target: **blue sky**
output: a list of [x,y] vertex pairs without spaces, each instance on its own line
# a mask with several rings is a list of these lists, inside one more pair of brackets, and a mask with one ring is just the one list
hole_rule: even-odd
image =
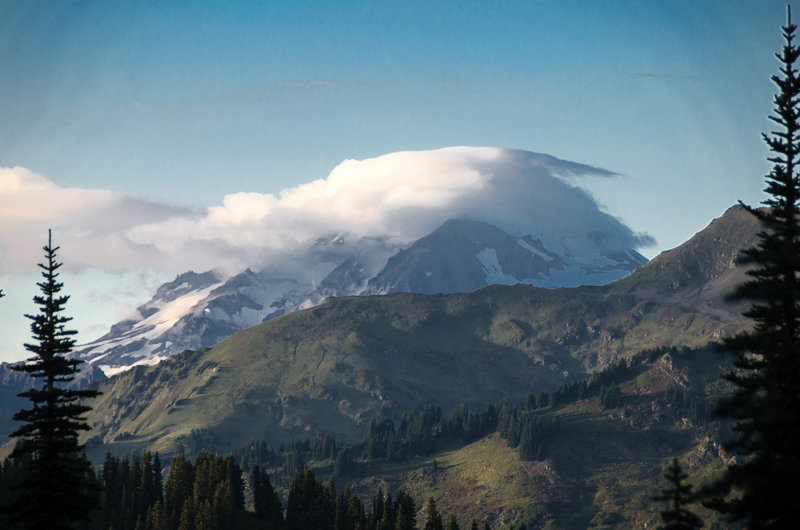
[[[582,183],[608,211],[636,231],[652,235],[656,244],[639,250],[649,257],[683,242],[737,200],[759,202],[768,165],[760,132],[768,129],[773,87],[769,79],[778,66],[772,55],[782,45],[779,29],[785,18],[785,1],[710,1],[302,2],[48,2],[0,1],[0,168],[21,167],[64,189],[105,190],[142,206],[135,211],[199,211],[222,204],[224,196],[240,192],[270,194],[327,176],[342,160],[371,158],[393,152],[463,145],[508,147],[543,153],[619,173],[619,177],[588,180]],[[0,278],[13,285],[21,279],[9,261],[14,247],[0,240]],[[150,293],[136,294],[139,271],[115,269],[131,286],[130,304],[143,301]],[[0,301],[0,314],[19,312],[16,301]],[[84,274],[74,284],[94,283]]]

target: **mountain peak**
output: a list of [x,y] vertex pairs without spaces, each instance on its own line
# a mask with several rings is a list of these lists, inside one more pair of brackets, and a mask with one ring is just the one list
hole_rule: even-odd
[[[139,307],[136,314],[112,327],[110,333],[90,344],[76,348],[75,354],[87,361],[101,364],[108,374],[138,364],[150,364],[184,350],[212,346],[232,334],[263,321],[320,304],[326,297],[403,292],[427,294],[469,292],[491,285],[525,283],[541,287],[560,287],[582,285],[599,285],[624,276],[645,260],[628,248],[601,250],[591,233],[582,239],[572,236],[570,243],[589,251],[582,259],[561,255],[531,235],[516,237],[490,223],[462,217],[450,219],[402,251],[386,237],[352,237],[342,232],[311,240],[281,263],[273,263],[258,272],[248,269],[224,280],[213,271],[200,274],[190,271],[161,286],[151,301]],[[551,239],[559,234],[536,234]]]
[[724,299],[734,286],[746,281],[745,269],[737,265],[740,251],[756,244],[761,227],[759,221],[742,206],[736,205],[726,210],[723,215],[711,221],[709,225],[679,246],[663,252],[627,277],[615,283],[615,288],[632,292],[639,296],[662,300],[671,299],[676,301],[694,299],[717,306],[725,306]]

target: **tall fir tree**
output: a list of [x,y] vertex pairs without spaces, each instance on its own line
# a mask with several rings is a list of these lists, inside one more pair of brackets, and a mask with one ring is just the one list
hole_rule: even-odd
[[742,333],[724,342],[724,350],[734,357],[734,368],[724,377],[733,384],[734,393],[719,403],[715,412],[720,417],[732,419],[735,437],[727,447],[739,456],[735,463],[727,467],[723,477],[709,489],[712,498],[705,504],[724,514],[732,521],[743,521],[751,528],[789,528],[800,522],[800,432],[800,337],[800,214],[798,210],[799,186],[797,169],[800,141],[798,137],[800,84],[795,67],[800,52],[794,42],[796,28],[788,8],[787,24],[783,28],[784,47],[776,56],[780,62],[779,74],[772,77],[779,90],[774,100],[774,113],[770,118],[781,129],[763,137],[773,154],[769,159],[774,168],[766,178],[769,197],[762,209],[745,207],[762,222],[763,229],[757,245],[743,252],[743,261],[750,266],[750,279],[739,287],[734,296],[752,302],[745,314],[754,324],[752,331]]
[[88,519],[90,511],[99,506],[98,492],[99,487],[93,479],[92,467],[83,453],[83,446],[78,443],[78,433],[90,429],[83,415],[92,408],[80,401],[98,396],[98,391],[69,389],[64,386],[72,381],[81,361],[64,357],[73,349],[75,331],[66,329],[64,325],[72,319],[62,315],[69,296],[59,295],[64,284],[58,281],[60,264],[56,259],[57,247],[53,247],[50,230],[47,244],[44,248],[45,262],[39,264],[44,281],[37,283],[43,295],[33,297],[40,309],[36,315],[24,315],[31,320],[31,329],[34,342],[24,347],[34,355],[25,362],[14,366],[14,370],[25,372],[42,383],[18,395],[30,400],[32,408],[18,411],[13,418],[24,423],[11,436],[20,438],[11,456],[16,459],[30,458],[27,476],[17,485],[17,496],[10,506],[14,520],[31,529],[71,529],[74,522]]
[[283,526],[283,515],[279,497],[272,485],[266,470],[261,470],[257,461],[252,471],[253,493],[253,498],[254,510],[257,518],[267,522],[267,528],[277,530]]
[[441,515],[438,510],[434,499],[431,495],[428,500],[426,506],[426,520],[423,527],[424,530],[444,530],[444,527]]
[[416,529],[416,509],[414,501],[410,494],[409,494],[401,490],[396,500],[395,519],[395,530],[412,530]]
[[671,463],[667,468],[664,476],[670,485],[659,494],[653,498],[657,501],[664,501],[668,503],[668,509],[661,512],[662,519],[665,524],[659,528],[663,530],[692,530],[703,526],[701,519],[686,508],[693,500],[692,486],[685,481],[689,477],[682,469],[677,459],[673,459]]

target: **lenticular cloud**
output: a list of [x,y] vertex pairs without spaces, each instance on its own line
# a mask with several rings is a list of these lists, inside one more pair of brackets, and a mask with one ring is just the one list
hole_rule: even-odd
[[[451,217],[489,222],[515,236],[530,235],[541,240],[551,251],[574,258],[650,244],[650,238],[636,233],[606,212],[580,186],[582,179],[614,176],[608,171],[531,152],[487,147],[455,147],[430,151],[400,152],[363,160],[344,160],[326,177],[272,194],[249,191],[229,194],[217,205],[196,211],[137,199],[112,190],[69,188],[23,168],[0,168],[0,284],[7,296],[0,308],[15,343],[23,343],[27,324],[21,315],[30,309],[28,296],[20,290],[23,283],[31,286],[48,228],[52,228],[65,266],[76,303],[96,301],[75,320],[79,330],[105,329],[147,296],[138,282],[131,297],[122,296],[132,277],[144,273],[163,282],[179,272],[216,269],[224,273],[239,273],[247,267],[294,266],[293,251],[310,241],[340,233],[388,238],[393,245],[406,245],[433,231]],[[11,344],[0,341],[0,359],[6,354],[3,349]]]
[[571,248],[572,242],[591,240],[601,248],[637,248],[650,242],[649,237],[636,234],[617,219],[602,211],[589,194],[570,183],[585,177],[606,177],[614,175],[605,170],[524,151],[485,147],[454,147],[432,151],[400,152],[363,160],[344,160],[325,178],[284,190],[278,194],[238,193],[226,196],[221,206],[214,206],[200,219],[175,218],[169,221],[139,226],[130,231],[130,237],[137,243],[154,245],[165,252],[187,252],[191,255],[201,254],[213,244],[237,251],[227,255],[257,263],[270,253],[287,249],[319,236],[342,232],[365,236],[386,236],[403,245],[424,236],[450,218],[468,218],[492,223],[515,235],[530,234],[545,241],[553,248],[580,254],[580,248]]
[[7,273],[30,264],[40,249],[30,241],[40,241],[46,227],[54,227],[73,267],[88,266],[122,270],[146,265],[174,272],[219,268],[235,271],[263,264],[309,240],[335,233],[349,233],[358,236],[384,236],[405,245],[427,234],[450,218],[467,218],[492,223],[516,236],[529,234],[544,241],[551,249],[580,255],[578,245],[590,240],[600,248],[636,248],[651,242],[602,210],[587,192],[573,184],[585,177],[609,177],[612,172],[531,152],[489,147],[454,147],[439,150],[393,153],[371,159],[343,161],[324,178],[271,194],[252,192],[233,193],[224,197],[221,204],[199,212],[134,199],[114,191],[64,188],[23,168],[0,169],[0,265]]

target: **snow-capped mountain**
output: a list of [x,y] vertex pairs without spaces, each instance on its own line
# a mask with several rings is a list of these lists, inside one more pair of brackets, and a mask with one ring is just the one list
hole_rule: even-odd
[[515,237],[492,225],[483,222],[459,219],[449,220],[433,232],[402,249],[385,238],[352,238],[343,233],[312,241],[288,259],[280,260],[257,272],[249,269],[226,279],[215,272],[187,272],[159,288],[152,300],[139,307],[131,317],[113,326],[108,334],[89,344],[76,348],[74,354],[110,375],[139,364],[154,364],[181,351],[212,346],[236,332],[289,312],[315,306],[330,296],[383,294],[396,292],[435,293],[469,292],[493,284],[526,283],[542,287],[564,287],[580,285],[601,285],[625,276],[647,260],[632,249],[616,249],[609,251],[581,241],[581,248],[592,248],[595,253],[578,256],[554,251],[530,235]]
[[365,289],[367,281],[399,247],[384,238],[352,238],[342,233],[309,242],[297,251],[274,262],[258,272],[248,269],[227,279],[215,271],[200,273],[188,272],[161,286],[151,300],[141,306],[129,317],[111,327],[109,333],[88,344],[79,346],[70,354],[99,367],[108,375],[142,364],[151,365],[182,351],[214,345],[232,334],[261,322],[295,310],[316,305],[329,296],[359,293]]
[[601,285],[623,277],[648,260],[632,249],[617,249],[612,252],[597,251],[594,255],[577,257],[559,254],[545,247],[542,241],[531,236],[514,237],[488,223],[466,220],[449,220],[435,231],[389,259],[385,268],[369,282],[365,294],[384,294],[396,292],[409,292],[429,294],[473,291],[490,284],[512,284],[525,283],[540,287],[570,287],[580,285]]

